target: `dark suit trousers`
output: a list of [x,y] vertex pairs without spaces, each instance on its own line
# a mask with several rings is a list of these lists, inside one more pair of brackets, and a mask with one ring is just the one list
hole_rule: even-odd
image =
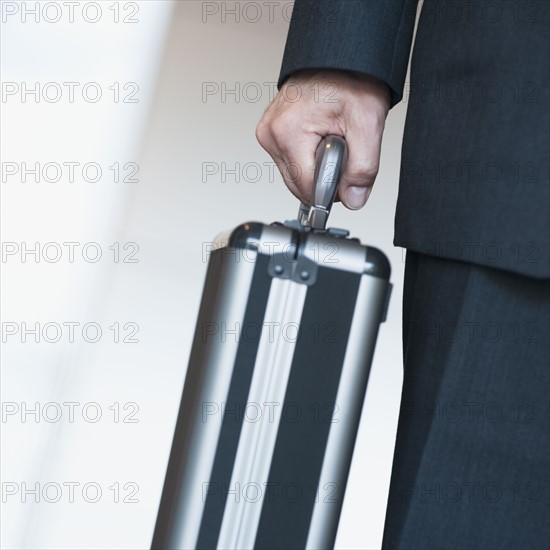
[[550,547],[549,460],[550,281],[535,279],[494,269],[408,252],[406,264],[403,319],[404,343],[404,384],[383,543],[384,549],[541,549]]

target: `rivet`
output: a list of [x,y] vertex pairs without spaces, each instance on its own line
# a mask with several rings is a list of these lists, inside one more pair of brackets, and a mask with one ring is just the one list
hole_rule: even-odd
[[306,280],[309,279],[310,275],[311,274],[307,271],[302,271],[300,274],[300,276],[302,280]]
[[281,275],[284,271],[284,270],[283,266],[279,265],[276,265],[274,269],[274,272],[279,275]]

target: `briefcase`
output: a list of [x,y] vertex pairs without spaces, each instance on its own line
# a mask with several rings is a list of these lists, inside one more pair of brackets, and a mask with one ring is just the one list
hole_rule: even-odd
[[379,326],[385,318],[391,286],[389,261],[379,249],[362,245],[341,229],[324,229],[335,194],[339,177],[346,155],[344,139],[328,135],[317,150],[313,207],[301,204],[297,220],[269,225],[254,222],[241,225],[218,240],[211,254],[152,544],[152,549],[289,549],[333,547]]

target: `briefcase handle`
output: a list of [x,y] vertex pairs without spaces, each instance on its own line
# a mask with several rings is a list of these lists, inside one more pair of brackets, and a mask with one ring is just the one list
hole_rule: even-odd
[[302,225],[318,229],[325,229],[329,214],[336,195],[338,185],[346,157],[346,143],[344,138],[334,135],[327,135],[320,143],[316,152],[314,180],[313,202],[311,206],[301,203],[298,215],[298,219]]

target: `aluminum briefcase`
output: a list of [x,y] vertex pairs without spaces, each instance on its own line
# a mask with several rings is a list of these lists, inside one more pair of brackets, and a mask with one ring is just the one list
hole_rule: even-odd
[[382,252],[348,237],[346,231],[325,228],[345,153],[345,140],[330,135],[322,141],[317,153],[314,206],[301,205],[298,220],[270,225],[249,222],[234,229],[226,239],[219,239],[211,254],[152,544],[153,549],[268,549],[333,548],[378,329],[385,317],[391,288],[389,262]]

